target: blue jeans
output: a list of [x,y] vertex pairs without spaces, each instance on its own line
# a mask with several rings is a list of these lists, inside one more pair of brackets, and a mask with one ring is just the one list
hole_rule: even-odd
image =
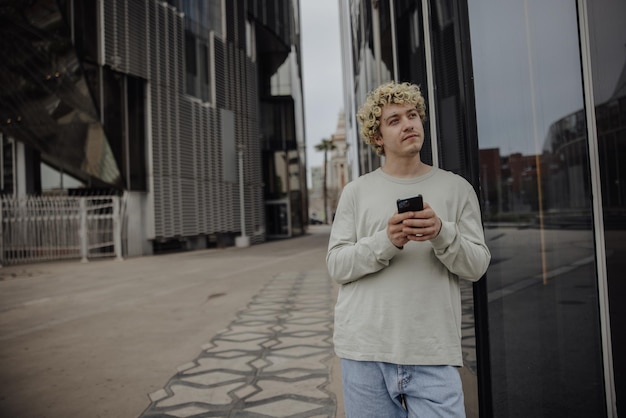
[[460,376],[454,366],[416,366],[364,361],[357,361],[341,359],[343,389],[346,418],[430,418],[434,417],[449,418],[465,418],[464,400]]

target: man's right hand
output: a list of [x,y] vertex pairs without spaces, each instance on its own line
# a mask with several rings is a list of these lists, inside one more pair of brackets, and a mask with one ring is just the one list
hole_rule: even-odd
[[388,219],[387,233],[389,240],[398,248],[402,249],[405,244],[409,241],[406,234],[403,231],[404,226],[403,221],[410,218],[414,217],[414,212],[408,211],[410,212],[398,213],[397,211]]

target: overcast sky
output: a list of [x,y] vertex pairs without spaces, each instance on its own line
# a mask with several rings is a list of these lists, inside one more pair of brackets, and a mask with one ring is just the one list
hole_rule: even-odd
[[343,109],[342,76],[340,53],[340,45],[338,7],[338,0],[302,0],[300,4],[303,78],[305,109],[305,131],[307,146],[307,167],[321,166],[323,162],[323,153],[316,151],[314,147],[325,138],[329,139],[336,129],[339,113]]

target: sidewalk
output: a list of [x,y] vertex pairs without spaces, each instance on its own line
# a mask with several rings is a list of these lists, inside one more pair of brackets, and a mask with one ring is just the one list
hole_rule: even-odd
[[329,226],[313,226],[306,236],[241,248],[214,249],[124,260],[102,260],[84,264],[77,261],[0,268],[0,416],[47,417],[342,417],[339,364],[332,350],[332,319],[336,288],[328,277],[324,262]]

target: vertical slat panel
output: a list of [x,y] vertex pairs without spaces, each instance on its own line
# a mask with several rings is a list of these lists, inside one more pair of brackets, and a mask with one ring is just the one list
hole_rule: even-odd
[[[106,56],[123,56],[117,64],[128,73],[149,79],[151,103],[151,157],[154,180],[154,231],[157,239],[167,239],[223,232],[237,232],[239,228],[239,206],[238,184],[224,182],[219,108],[231,110],[235,113],[235,140],[246,145],[244,156],[245,194],[246,212],[251,214],[246,226],[251,231],[264,224],[259,135],[257,118],[258,104],[256,81],[256,66],[236,44],[215,37],[213,55],[216,103],[207,106],[185,95],[184,20],[176,9],[166,3],[149,0],[126,2],[122,0],[105,1]],[[236,33],[242,26],[239,17],[233,13],[228,21]],[[244,3],[238,2],[236,10]]]
[[128,73],[144,78],[148,78],[148,65],[146,45],[146,38],[150,33],[146,25],[146,16],[151,0],[144,0],[142,1],[137,0],[126,2],[127,20],[128,24],[127,29],[128,36],[126,40],[126,57]]

